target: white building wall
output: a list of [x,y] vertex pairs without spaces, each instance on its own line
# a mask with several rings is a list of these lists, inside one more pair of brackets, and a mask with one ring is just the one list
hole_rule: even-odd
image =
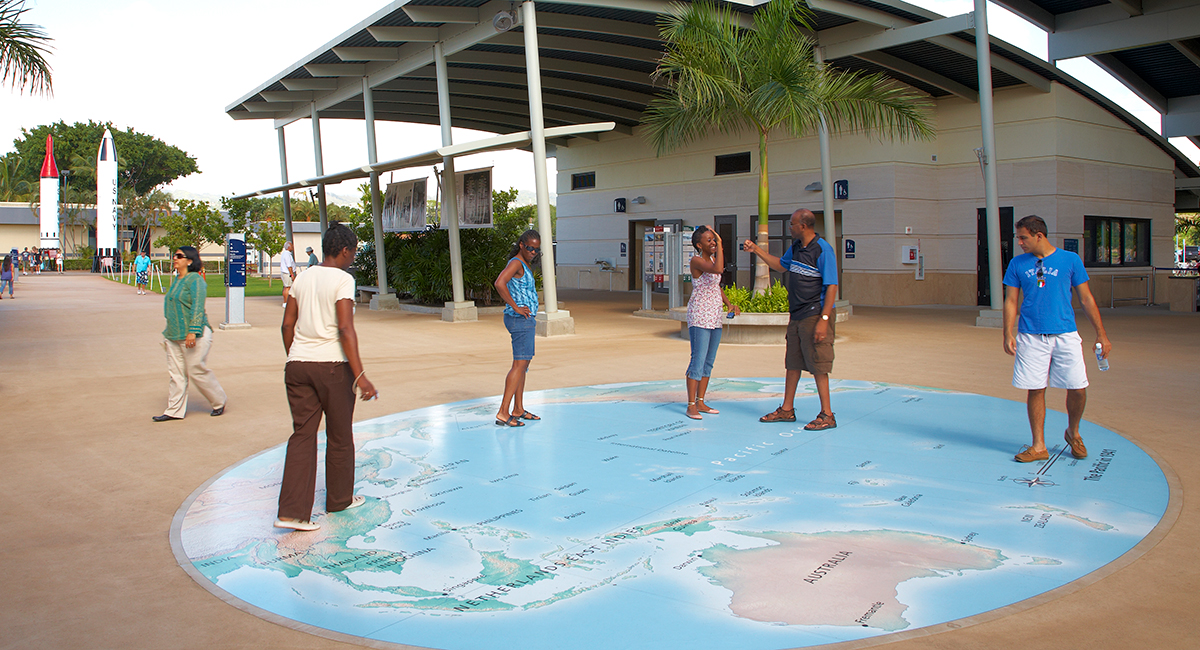
[[[891,142],[857,134],[832,138],[833,178],[849,180],[850,200],[834,202],[842,214],[842,234],[856,243],[856,258],[843,260],[843,294],[857,304],[976,304],[977,209],[984,205],[983,181],[974,149],[981,145],[978,105],[954,96],[936,101],[932,118],[938,135],[930,142]],[[1057,246],[1066,238],[1082,239],[1084,215],[1152,218],[1154,265],[1169,265],[1174,213],[1173,160],[1145,138],[1089,100],[1056,83],[1048,94],[1023,86],[996,92],[1000,206],[1013,208],[1015,220],[1032,213],[1043,217]],[[682,219],[686,226],[712,225],[715,215],[736,215],[738,239],[753,236],[749,219],[757,213],[758,161],[757,138],[753,133],[714,135],[660,158],[638,131],[633,137],[607,134],[597,142],[576,141],[558,150],[558,261],[561,286],[607,289],[606,274],[596,273],[599,258],[616,262],[621,272],[612,281],[615,289],[626,289],[630,257],[619,259],[618,249],[629,237],[629,221],[640,219]],[[768,146],[772,214],[785,214],[801,207],[821,211],[821,194],[802,189],[820,178],[817,137],[793,138],[775,133]],[[715,155],[751,151],[751,173],[714,177]],[[901,247],[919,244],[926,257],[926,281],[915,281],[912,265],[901,264]],[[595,171],[596,188],[571,191],[571,174]],[[750,281],[751,259],[738,252],[739,282]],[[1093,277],[1146,269],[1093,269]],[[614,213],[613,200],[627,198],[627,213]],[[631,202],[636,196],[647,197],[644,205]],[[1092,288],[1105,303],[1108,293]]]

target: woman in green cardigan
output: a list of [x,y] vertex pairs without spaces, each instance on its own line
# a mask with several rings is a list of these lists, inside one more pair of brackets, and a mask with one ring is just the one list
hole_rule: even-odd
[[206,363],[212,340],[212,331],[205,314],[205,302],[207,295],[207,284],[198,272],[203,268],[197,248],[182,245],[175,253],[172,260],[176,275],[164,299],[164,313],[167,323],[162,344],[166,351],[170,379],[168,405],[164,414],[151,418],[157,422],[183,419],[186,413],[189,382],[193,382],[212,407],[211,416],[223,415],[226,402],[226,394]]

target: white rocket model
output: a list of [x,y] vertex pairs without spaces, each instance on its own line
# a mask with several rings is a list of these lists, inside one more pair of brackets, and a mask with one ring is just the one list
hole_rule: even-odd
[[52,136],[48,134],[46,141],[46,151],[40,177],[40,195],[39,199],[40,207],[39,219],[40,223],[40,247],[44,249],[56,249],[60,248],[59,229],[59,173],[54,159]]
[[111,133],[106,128],[97,156],[96,183],[97,181],[96,228],[97,256],[101,258],[108,256],[116,260],[119,255],[117,240],[117,157]]

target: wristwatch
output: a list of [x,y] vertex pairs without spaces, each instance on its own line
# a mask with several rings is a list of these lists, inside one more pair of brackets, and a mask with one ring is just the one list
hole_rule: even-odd
[[825,314],[823,314],[822,313],[821,318],[824,321],[828,321],[829,319],[829,315]]

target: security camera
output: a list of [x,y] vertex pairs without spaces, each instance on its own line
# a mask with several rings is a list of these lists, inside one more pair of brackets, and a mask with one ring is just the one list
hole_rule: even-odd
[[514,14],[508,11],[500,11],[493,17],[492,24],[497,33],[503,33],[509,31],[515,26],[516,22]]

